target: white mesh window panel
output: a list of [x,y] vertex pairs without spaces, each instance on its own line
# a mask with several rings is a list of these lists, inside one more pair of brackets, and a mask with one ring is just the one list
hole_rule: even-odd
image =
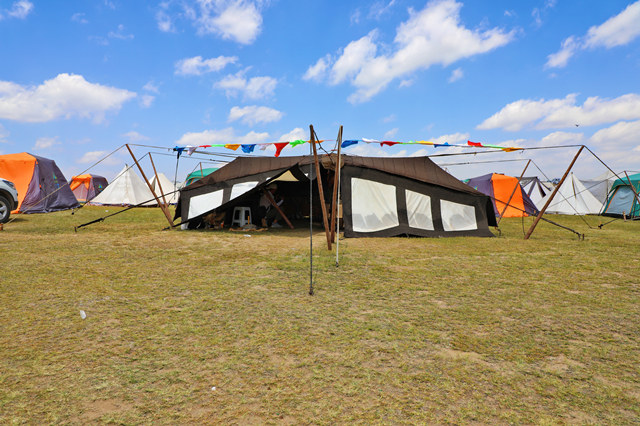
[[415,192],[409,190],[405,190],[406,203],[409,227],[427,230],[434,230],[431,208],[431,197]]
[[392,185],[388,185],[368,180],[357,178],[351,179],[352,205],[352,221],[353,231],[358,232],[373,232],[395,227],[399,225],[397,210],[396,195],[396,187]]
[[477,225],[474,206],[466,205],[444,200],[441,200],[441,214],[443,225],[443,229],[446,231],[458,231],[477,230]]
[[188,219],[190,219],[218,207],[222,204],[223,195],[223,191],[221,188],[220,190],[209,193],[196,196],[192,197],[189,204]]
[[231,200],[232,200],[247,192],[257,186],[258,182],[259,181],[249,181],[251,182],[246,182],[240,183],[233,185],[231,192],[230,199]]

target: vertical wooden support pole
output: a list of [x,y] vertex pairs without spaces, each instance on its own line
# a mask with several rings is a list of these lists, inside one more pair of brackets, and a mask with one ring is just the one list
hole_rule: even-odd
[[157,169],[156,171],[155,165],[152,158],[151,153],[149,153],[150,162],[151,162],[154,173],[154,174],[157,179],[158,186],[160,190],[164,205],[167,206],[168,204],[166,201],[165,194],[158,176]]
[[567,169],[562,178],[555,188],[547,201],[539,213],[536,217],[533,223],[527,232],[524,238],[525,240],[529,239],[529,238],[532,233],[548,207],[551,203],[556,194],[564,182],[569,173],[571,169],[575,163],[578,157],[584,148],[584,145],[580,147],[580,148]]
[[528,161],[520,176],[516,185],[508,200],[499,216],[497,220],[497,224],[500,224],[499,223],[507,209],[513,197],[520,186],[520,182],[522,179],[531,161],[532,160],[528,160]]
[[128,144],[124,144],[127,148],[135,163],[143,177],[155,199],[158,204],[163,212],[169,223],[170,227],[173,227],[173,221],[169,212],[164,205],[160,202],[151,185],[147,179],[145,174],[139,163],[135,157],[133,153]]
[[635,196],[635,200],[633,204],[632,202],[631,209],[629,213],[629,217],[634,217],[633,215],[634,205],[637,200],[638,203],[640,207],[640,197],[634,186],[631,181],[627,172],[625,170],[625,175],[630,186]]
[[318,187],[320,200],[323,219],[323,223],[327,240],[328,250],[331,250],[332,245],[331,238],[328,221],[325,201],[324,196],[323,187],[321,178],[320,167],[317,153],[315,133],[312,125],[310,125],[310,141],[312,145],[313,150],[314,160],[316,171],[316,176]]
[[337,193],[339,181],[338,177],[340,172],[340,151],[341,147],[342,139],[343,126],[341,125],[339,130],[338,139],[338,149],[336,166],[334,176],[333,193],[332,197],[331,212],[331,223],[330,227],[331,231],[331,239],[332,243],[336,241],[335,238],[335,229],[337,218],[338,210],[338,206],[339,200],[337,200]]

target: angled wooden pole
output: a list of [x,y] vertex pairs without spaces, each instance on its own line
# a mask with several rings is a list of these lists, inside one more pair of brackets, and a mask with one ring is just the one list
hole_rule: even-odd
[[310,125],[310,135],[311,133],[310,141],[312,145],[313,150],[314,160],[316,171],[316,176],[319,193],[321,208],[323,219],[323,223],[327,240],[328,250],[331,250],[332,245],[330,231],[327,216],[326,205],[324,197],[323,187],[321,178],[320,167],[317,153],[316,144],[315,132],[312,125]]
[[332,197],[331,212],[331,223],[330,227],[331,231],[331,239],[332,243],[336,241],[335,238],[335,227],[337,219],[338,209],[337,191],[339,182],[338,178],[340,171],[340,151],[341,147],[342,139],[343,126],[341,125],[339,129],[338,140],[338,146],[337,161],[334,176],[333,193]]
[[151,162],[154,173],[154,174],[157,179],[158,186],[160,190],[164,205],[169,205],[166,201],[165,194],[160,181],[158,177],[158,174],[154,163],[150,152],[149,154],[150,162]]
[[160,202],[151,185],[147,179],[145,174],[139,163],[133,153],[128,144],[125,144],[128,150],[140,172],[156,201],[160,207],[163,212],[169,223],[170,227],[173,227],[173,221],[169,212],[164,205]]
[[571,169],[575,163],[578,157],[584,148],[584,145],[580,147],[580,148],[567,169],[562,178],[555,188],[547,201],[536,217],[533,223],[527,232],[524,238],[525,240],[529,238],[532,233],[548,207],[551,203],[556,194],[564,182],[569,173]]
[[290,221],[284,213],[280,208],[269,191],[270,190],[263,189],[263,191],[266,196],[268,200],[272,205],[278,212],[285,221],[290,228],[290,229],[294,229],[294,227]]
[[516,185],[508,200],[499,216],[497,220],[497,224],[500,224],[499,223],[511,202],[513,197],[515,194],[520,185],[520,181],[521,181],[531,161],[532,160],[528,160],[528,161],[520,176]]

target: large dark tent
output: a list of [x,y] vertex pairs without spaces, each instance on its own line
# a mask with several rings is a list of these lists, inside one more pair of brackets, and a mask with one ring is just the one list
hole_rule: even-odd
[[[345,237],[390,236],[406,235],[432,237],[455,236],[494,236],[487,227],[496,225],[493,205],[490,198],[456,179],[426,157],[392,158],[362,157],[343,155],[340,187]],[[272,182],[276,182],[287,205],[286,216],[297,217],[309,215],[309,177],[316,179],[312,156],[290,157],[240,157],[213,173],[182,189],[175,216],[194,228],[207,213],[233,210],[234,206],[249,206],[255,213],[261,190]],[[320,159],[321,167],[320,172],[327,204],[329,205],[337,155],[322,155]],[[319,204],[317,185],[313,182],[314,217],[321,217],[315,209]]]
[[42,213],[69,209],[79,207],[79,204],[61,171],[53,160],[26,153],[0,155],[0,176],[13,182],[18,192],[19,202],[16,212],[27,213]]

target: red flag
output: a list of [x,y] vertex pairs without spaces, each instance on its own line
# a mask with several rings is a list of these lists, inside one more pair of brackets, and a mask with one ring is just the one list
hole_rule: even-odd
[[468,145],[471,146],[482,147],[482,143],[478,142],[473,142],[468,140]]
[[380,144],[382,148],[385,145],[392,146],[396,144],[398,144],[398,142],[388,141],[382,141]]
[[279,157],[280,154],[284,147],[288,145],[288,142],[284,142],[282,143],[275,143],[276,150],[275,157]]

